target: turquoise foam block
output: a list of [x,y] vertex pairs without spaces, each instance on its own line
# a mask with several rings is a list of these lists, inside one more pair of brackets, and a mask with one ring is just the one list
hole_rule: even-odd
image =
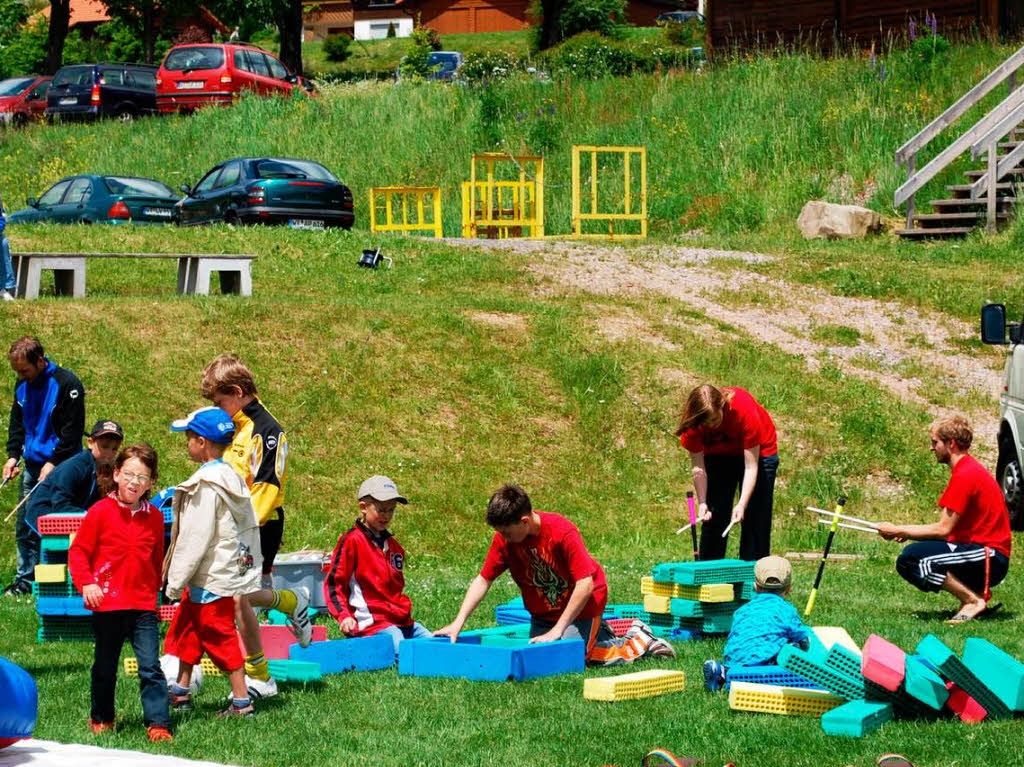
[[41,551],[67,551],[70,545],[70,535],[56,536],[48,535],[41,537],[40,542]]
[[1003,704],[1012,711],[1017,712],[1024,710],[1024,664],[987,640],[979,638],[967,638],[962,656],[963,664],[984,684],[991,689]]
[[893,718],[893,707],[887,703],[873,702],[862,700],[853,700],[831,710],[822,715],[821,720],[822,729],[827,735],[851,737],[861,737],[878,729]]
[[497,626],[460,632],[460,637],[475,636],[483,637],[490,636],[515,637],[529,638],[529,624],[515,624],[513,625]]
[[519,647],[530,643],[529,637],[494,635],[481,636],[480,644],[484,646],[511,647]]
[[655,581],[677,583],[683,585],[701,585],[721,583],[734,583],[742,581],[752,581],[754,577],[754,562],[730,559],[689,562],[672,562],[659,564],[652,568],[652,575]]
[[787,645],[779,653],[777,663],[788,670],[814,682],[819,686],[848,700],[862,699],[866,696],[863,677],[856,678],[826,664],[824,659],[802,650],[794,645]]
[[445,637],[407,641],[400,644],[398,673],[402,675],[463,678],[478,681],[523,681],[528,679],[567,673],[583,673],[585,660],[585,646],[582,640],[561,640],[554,642],[514,647],[497,647],[466,641],[451,642]]
[[602,617],[606,619],[611,618],[639,618],[644,621],[649,615],[642,604],[610,604],[605,607]]
[[321,680],[322,676],[320,665],[315,662],[288,660],[268,660],[268,666],[271,676],[281,682],[309,682]]
[[757,666],[732,666],[727,669],[726,678],[727,684],[736,681],[793,687],[808,689],[820,689],[817,684],[780,666],[772,664]]
[[939,668],[943,676],[956,684],[985,709],[990,719],[1007,718],[1011,715],[1011,711],[994,692],[969,670],[950,648],[933,635],[929,634],[918,643],[915,651]]
[[940,711],[948,700],[949,694],[944,682],[939,675],[935,673],[921,657],[916,655],[908,655],[905,659],[905,677],[903,683],[903,692],[936,711]]
[[700,618],[718,615],[732,615],[743,603],[737,600],[720,603],[705,603],[695,600],[680,598],[671,598],[670,603],[670,613],[675,616],[686,618]]
[[315,642],[304,649],[295,643],[289,647],[289,660],[318,663],[323,675],[342,673],[348,671],[368,671],[390,667],[395,663],[394,643],[390,636],[383,634],[376,634],[371,636]]

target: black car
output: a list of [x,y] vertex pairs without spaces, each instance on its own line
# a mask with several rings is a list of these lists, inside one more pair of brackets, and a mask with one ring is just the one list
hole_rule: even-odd
[[69,65],[61,68],[54,77],[47,94],[48,104],[45,113],[48,119],[113,117],[125,121],[133,120],[137,116],[156,113],[156,78],[158,67],[138,64],[101,63]]
[[211,170],[191,189],[187,184],[180,188],[187,196],[179,202],[179,224],[188,225],[222,222],[238,224],[285,224],[293,228],[320,229],[331,226],[350,229],[354,221],[352,192],[323,166],[310,160],[263,157],[259,158],[236,158],[220,164]]

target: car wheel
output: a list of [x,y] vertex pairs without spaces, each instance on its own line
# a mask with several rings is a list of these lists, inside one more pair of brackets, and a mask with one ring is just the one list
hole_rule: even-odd
[[224,221],[227,225],[232,226],[239,226],[241,222],[238,215],[236,211],[232,210],[227,210],[224,215]]
[[1024,530],[1024,478],[1018,458],[1013,458],[1006,463],[999,478],[1001,487],[1007,507],[1011,528],[1015,530]]
[[13,127],[18,128],[22,128],[26,126],[28,121],[27,116],[21,113],[18,113],[13,116],[12,121]]
[[133,121],[135,117],[134,111],[129,107],[121,107],[116,114],[116,118],[121,122],[125,122],[125,123]]

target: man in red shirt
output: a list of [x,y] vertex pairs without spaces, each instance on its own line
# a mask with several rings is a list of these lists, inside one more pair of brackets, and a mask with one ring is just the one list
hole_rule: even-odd
[[968,453],[974,436],[970,424],[961,416],[936,421],[931,428],[931,448],[938,462],[950,466],[951,477],[938,503],[942,510],[939,521],[925,525],[896,525],[886,522],[877,524],[878,533],[887,540],[916,540],[900,553],[896,563],[897,570],[902,577],[923,591],[947,591],[959,600],[960,607],[949,623],[962,623],[999,609],[1000,603],[988,604],[991,589],[1006,577],[1011,550],[1011,535],[1008,515],[1002,491],[992,475]]
[[617,638],[601,617],[607,601],[607,586],[603,569],[590,555],[577,528],[563,516],[533,510],[528,495],[517,485],[505,485],[493,494],[487,509],[487,523],[496,530],[481,573],[471,582],[455,621],[433,633],[448,636],[455,641],[468,618],[487,593],[493,581],[507,569],[520,589],[525,606],[531,616],[530,643],[539,643],[575,638],[585,640],[588,662],[599,665],[615,665],[632,662],[643,656],[676,656],[668,641],[654,636],[649,627],[636,619],[625,636]]

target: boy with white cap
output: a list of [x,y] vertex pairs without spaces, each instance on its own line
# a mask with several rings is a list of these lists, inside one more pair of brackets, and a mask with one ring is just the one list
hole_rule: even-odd
[[357,494],[360,517],[351,529],[340,537],[332,555],[324,587],[328,609],[346,636],[366,636],[383,632],[393,639],[397,658],[399,643],[404,639],[427,637],[431,634],[421,623],[413,621],[411,600],[404,593],[405,551],[388,529],[398,503],[407,504],[407,499],[399,493],[394,482],[384,475],[374,475],[362,483]]
[[773,664],[782,648],[788,644],[795,644],[805,649],[809,646],[810,630],[802,621],[796,609],[785,598],[791,592],[792,570],[790,563],[785,558],[773,555],[761,558],[756,562],[754,571],[756,595],[751,601],[736,610],[723,654],[723,661],[707,660],[704,665],[705,687],[712,692],[724,687],[726,670],[731,666],[755,666]]

